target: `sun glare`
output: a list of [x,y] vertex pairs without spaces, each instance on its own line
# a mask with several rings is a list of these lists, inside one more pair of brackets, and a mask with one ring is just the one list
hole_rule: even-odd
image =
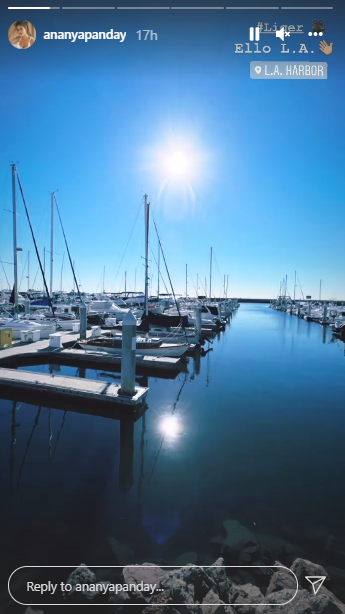
[[187,155],[184,152],[177,150],[168,155],[166,161],[166,169],[170,177],[176,177],[183,178],[187,177],[191,170],[191,162]]
[[178,419],[174,416],[167,416],[160,422],[160,432],[168,438],[174,439],[180,435],[182,428],[180,423]]

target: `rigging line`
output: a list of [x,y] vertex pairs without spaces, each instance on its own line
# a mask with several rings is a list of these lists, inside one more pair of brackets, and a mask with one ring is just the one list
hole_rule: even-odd
[[69,259],[74,281],[76,285],[80,301],[82,302],[81,294],[80,291],[78,283],[76,277],[75,272],[72,261],[65,233],[61,218],[59,209],[55,194],[54,192],[54,199],[56,206],[60,222],[63,235]]
[[0,257],[0,260],[4,274],[9,288],[10,291],[11,289],[11,287],[8,280],[4,266],[2,259]]
[[30,446],[34,433],[39,421],[41,411],[41,407],[40,405],[34,422],[34,424],[31,433],[29,437],[25,451],[20,468],[17,482],[16,489],[18,491],[21,479],[21,477],[25,464],[27,455],[29,451]]
[[304,294],[302,288],[299,278],[298,274],[296,271],[298,281],[299,283],[300,288],[302,295],[303,300],[305,300],[304,298]]
[[[174,404],[170,415],[172,416],[173,415],[181,395],[183,389],[188,378],[188,373],[185,373],[185,377]],[[149,482],[151,481],[160,453],[162,449],[165,438],[165,435],[163,435],[161,441],[159,448],[157,452],[150,477],[148,481]]]
[[114,279],[112,284],[112,288],[114,288],[115,283],[121,266],[127,250],[130,241],[136,225],[139,215],[143,205],[143,200],[140,204],[140,206],[131,231],[129,238],[125,247],[125,249],[119,265]]
[[26,259],[24,265],[22,269],[22,274],[20,282],[18,287],[18,291],[20,292],[20,288],[22,283],[23,277],[26,267],[28,255],[27,254]]
[[[153,215],[153,221],[155,228],[159,244],[163,258],[166,269],[170,284],[175,303],[180,319],[182,319],[182,318],[178,302],[177,302],[175,294],[170,275],[167,265],[164,252],[163,249],[158,232],[158,231],[155,220]],[[186,331],[182,321],[182,325],[185,336],[186,344],[187,342],[189,346],[189,344]]]
[[167,265],[165,257],[162,246],[158,232],[156,224],[154,217],[153,216],[153,221],[155,228],[159,244],[162,254],[167,273],[169,280],[172,292],[177,309],[179,316],[180,317],[182,316],[181,315],[179,307],[175,294],[171,279]]
[[34,289],[35,284],[39,269],[39,268],[38,266],[36,273],[33,284],[32,288]]
[[[161,271],[159,271],[160,275],[160,279],[161,278],[164,285],[165,289],[167,293],[168,295],[169,293],[168,289],[165,283],[165,281],[162,275]],[[158,265],[153,251],[151,245],[149,246],[157,268],[158,270]]]
[[37,246],[33,230],[29,214],[25,199],[21,182],[19,177],[18,170],[17,173],[17,178],[20,190],[24,205],[28,221],[32,236],[37,257],[41,271],[44,284],[47,295],[52,312],[55,318],[55,313],[51,298],[49,293],[45,276],[42,265],[41,260]]
[[220,278],[222,283],[223,283],[223,281],[220,271],[217,260],[216,258],[214,248],[213,250],[213,256],[216,263],[216,264]]

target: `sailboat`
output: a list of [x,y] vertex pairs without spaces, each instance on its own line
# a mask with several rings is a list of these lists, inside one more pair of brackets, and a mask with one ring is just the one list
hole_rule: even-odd
[[16,189],[17,169],[15,164],[12,164],[12,189],[13,211],[13,240],[14,262],[14,279],[13,294],[14,316],[13,318],[2,318],[0,321],[0,329],[8,328],[13,330],[13,339],[20,339],[22,331],[40,330],[40,338],[49,338],[49,335],[56,332],[56,325],[49,323],[45,324],[37,322],[32,322],[18,317],[19,310],[18,301],[18,267],[17,260],[18,252],[22,249],[17,247],[17,212]]
[[[137,336],[136,343],[136,355],[160,356],[173,357],[181,357],[195,346],[188,343],[165,343],[159,338],[149,338]],[[121,355],[122,351],[122,336],[104,336],[89,338],[78,343],[80,347],[88,351],[103,351],[112,354]],[[145,316],[148,317],[149,310],[148,299],[149,286],[148,265],[149,231],[149,211],[150,205],[146,193],[144,197],[145,201],[145,299],[144,303],[145,309]]]

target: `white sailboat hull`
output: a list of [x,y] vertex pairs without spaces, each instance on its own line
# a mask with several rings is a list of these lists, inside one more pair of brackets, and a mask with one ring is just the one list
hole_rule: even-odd
[[[187,352],[195,346],[187,344],[163,344],[159,347],[148,349],[136,349],[136,355],[147,356],[154,356],[177,357],[175,358],[181,357]],[[81,346],[84,350],[93,352],[97,351],[115,355],[120,356],[122,355],[122,348],[112,348],[85,344],[81,344]]]

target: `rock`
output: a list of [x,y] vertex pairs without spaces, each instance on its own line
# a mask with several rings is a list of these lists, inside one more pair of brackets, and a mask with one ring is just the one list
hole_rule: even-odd
[[204,598],[203,603],[202,610],[203,614],[226,614],[225,604],[213,590],[210,590]]
[[228,599],[229,585],[223,558],[219,558],[210,567],[204,568],[205,578],[205,585],[210,586],[215,593],[223,600],[228,604]]
[[187,585],[192,586],[196,593],[198,598],[198,594],[200,590],[205,577],[205,573],[202,567],[190,565],[166,573],[160,582],[160,588],[174,590],[176,582],[181,581]]
[[72,572],[68,578],[66,584],[70,584],[72,586],[72,590],[64,593],[64,598],[70,598],[75,592],[75,588],[77,584],[81,584],[85,583],[90,584],[96,582],[96,575],[84,564],[82,564]]
[[265,598],[265,605],[256,607],[255,614],[277,614],[277,606],[267,604],[287,604],[282,611],[286,614],[344,614],[339,607],[329,596],[323,594],[311,595],[308,591],[303,589],[298,591],[295,597],[295,590],[285,589],[281,591],[273,593]]
[[177,566],[184,566],[190,564],[196,564],[197,559],[198,557],[197,553],[192,551],[193,552],[188,552],[184,554],[182,554],[176,558],[172,565]]
[[[94,591],[82,591],[77,594],[87,599],[87,601],[97,603],[103,602],[107,604],[109,596],[111,593],[108,591],[105,593],[103,588],[100,588]],[[104,587],[105,587],[112,583],[108,581],[99,581],[96,583]]]
[[325,576],[329,579],[328,573],[326,571],[321,565],[315,564],[307,560],[301,558],[297,558],[291,566],[291,569],[295,574],[298,580],[299,586],[306,589],[312,589],[311,585],[309,581],[304,578],[307,576],[316,576],[320,575]]
[[186,614],[189,612],[199,612],[199,607],[194,605],[195,599],[194,585],[188,584],[181,579],[176,579],[171,585],[169,590],[172,603],[178,610],[182,614]]
[[124,566],[129,564],[133,561],[134,557],[134,551],[129,547],[127,545],[120,542],[114,538],[108,538],[108,541],[112,550],[115,555],[119,565]]
[[[124,567],[123,572],[124,583],[128,584],[133,583],[138,585],[140,583],[156,585],[158,589],[161,579],[167,574],[160,567],[149,563],[143,563],[143,566],[133,565]],[[147,602],[151,600],[151,595],[147,593],[142,593],[139,591],[130,591],[137,597],[142,597]]]
[[160,593],[154,594],[149,605],[142,611],[142,614],[166,614],[166,606],[172,601],[171,592],[170,590],[166,590]]
[[222,552],[239,552],[243,550],[247,547],[257,546],[257,540],[255,535],[248,529],[242,525],[237,521],[237,520],[229,519],[222,522],[227,535],[223,541],[222,548]]
[[287,570],[283,571],[278,570],[272,576],[268,587],[266,592],[266,596],[272,594],[270,593],[278,592],[284,589],[288,589],[295,590],[297,589],[296,581],[293,575],[288,572]]
[[345,614],[345,605],[331,592],[323,585],[319,591],[318,594],[324,594],[328,596],[340,609],[344,614]]
[[126,604],[130,602],[130,598],[127,592],[125,591],[121,591],[116,593],[115,591],[108,591],[108,602],[110,603],[122,605],[122,604]]
[[41,610],[33,609],[29,606],[25,611],[24,614],[43,614],[45,613]]
[[[231,604],[236,606],[235,610],[237,614],[255,614],[257,605],[264,601],[264,597],[259,588],[251,584],[247,584],[238,586],[231,583],[229,591],[229,599]],[[241,604],[243,605],[236,605]]]

